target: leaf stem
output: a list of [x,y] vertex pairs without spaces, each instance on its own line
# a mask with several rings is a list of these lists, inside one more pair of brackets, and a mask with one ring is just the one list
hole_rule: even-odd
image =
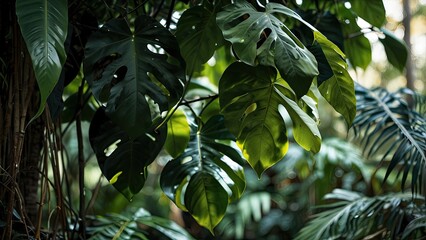
[[175,4],[175,0],[171,0],[173,1],[171,2],[167,18],[166,27],[168,29],[169,29],[171,21],[174,8]]
[[183,101],[189,86],[192,78],[192,74],[191,74],[188,79],[187,83],[185,84],[183,93],[180,99],[179,100],[167,115],[165,118],[154,130],[156,132],[165,124],[166,124],[173,115],[178,108],[182,103]]

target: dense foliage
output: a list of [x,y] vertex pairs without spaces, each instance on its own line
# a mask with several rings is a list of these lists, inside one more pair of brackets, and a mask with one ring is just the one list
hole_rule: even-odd
[[[35,121],[46,109],[54,121],[73,122],[90,121],[89,139],[102,173],[112,185],[130,201],[143,189],[151,165],[160,157],[168,160],[162,169],[159,178],[162,191],[178,208],[189,213],[197,222],[212,233],[228,212],[245,199],[244,193],[247,183],[244,169],[250,166],[260,179],[265,171],[275,165],[286,164],[288,151],[296,145],[313,154],[320,152],[322,139],[319,129],[321,114],[318,103],[322,98],[342,116],[348,126],[354,124],[355,134],[373,137],[375,145],[366,137],[366,150],[373,155],[388,147],[390,140],[396,141],[390,148],[399,148],[394,152],[388,150],[382,158],[393,155],[385,180],[399,164],[406,166],[402,170],[402,187],[410,173],[413,192],[422,192],[425,165],[425,116],[409,108],[401,96],[396,97],[383,90],[370,91],[358,86],[356,95],[354,82],[348,71],[349,66],[366,69],[371,60],[371,45],[356,21],[361,18],[371,25],[370,30],[380,35],[390,63],[402,72],[407,54],[406,46],[388,31],[382,28],[386,19],[382,0],[293,1],[207,0],[171,0],[99,1],[17,0],[16,5],[17,20],[31,59],[40,94],[38,108],[31,121]],[[88,234],[96,238],[121,236],[102,231],[102,226],[144,239],[145,235],[138,233],[138,224],[146,224],[171,238],[188,237],[184,231],[177,237],[180,228],[144,213],[130,218],[120,216],[92,219],[98,228],[88,229]],[[339,202],[335,211],[362,208],[361,204],[370,204],[370,199],[342,191],[326,196],[354,202],[346,206]],[[328,211],[315,219],[299,237],[303,239],[312,232],[312,228],[331,216]],[[356,166],[365,178],[369,177],[356,157],[347,159],[349,166]],[[332,224],[341,221],[337,217],[316,236],[333,236]],[[364,231],[355,231],[356,236],[371,234],[370,230],[384,223],[382,219]],[[379,202],[381,208],[390,201],[385,195]],[[125,221],[126,227],[115,225],[114,221]],[[272,198],[267,194],[260,198],[267,202]],[[352,198],[343,198],[337,194],[349,194]],[[356,227],[365,223],[359,221],[349,227]],[[241,238],[242,231],[230,234]],[[172,228],[167,232],[162,225]],[[391,229],[390,236],[398,234]]]

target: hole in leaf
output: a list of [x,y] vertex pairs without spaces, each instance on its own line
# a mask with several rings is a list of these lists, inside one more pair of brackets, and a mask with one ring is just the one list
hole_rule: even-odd
[[119,144],[120,144],[121,140],[122,139],[119,139],[113,143],[106,148],[104,149],[104,153],[106,157],[108,157],[117,149]]
[[149,137],[154,143],[156,140],[156,138],[150,134],[149,133],[145,133],[146,136]]
[[192,157],[190,156],[185,157],[183,160],[182,158],[181,164],[184,164],[191,161],[192,159]]
[[113,75],[113,78],[111,82],[111,87],[112,87],[118,83],[123,80],[127,72],[127,67],[125,66],[120,67]]
[[102,75],[108,65],[109,65],[115,60],[121,57],[121,55],[117,53],[113,53],[113,54],[104,57],[99,60],[94,64],[93,68],[94,76],[94,80],[96,81],[102,78]]
[[151,52],[157,54],[164,54],[165,52],[165,51],[160,45],[156,44],[147,44],[147,49]]
[[117,182],[118,178],[122,173],[122,171],[120,171],[117,173],[109,180],[110,184],[115,184],[113,183]]
[[263,30],[260,36],[260,38],[258,42],[257,43],[257,48],[258,48],[264,43],[271,33],[273,31],[269,28],[267,28]]

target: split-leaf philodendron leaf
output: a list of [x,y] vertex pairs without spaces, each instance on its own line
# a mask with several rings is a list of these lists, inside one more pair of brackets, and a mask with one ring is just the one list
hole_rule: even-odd
[[90,125],[89,137],[92,148],[95,153],[101,170],[103,174],[117,190],[121,192],[127,199],[131,200],[133,196],[141,190],[145,182],[147,175],[147,166],[153,162],[162,148],[164,144],[167,134],[167,128],[163,127],[155,132],[150,132],[133,139],[107,116],[104,108],[99,108],[95,114]]
[[273,3],[266,4],[265,11],[261,12],[257,11],[248,1],[236,0],[235,3],[227,6],[218,14],[217,18],[218,24],[222,31],[225,39],[231,42],[234,51],[238,58],[245,63],[251,65],[262,64],[260,65],[275,66],[279,71],[281,76],[287,81],[299,98],[307,93],[314,77],[318,75],[317,61],[313,55],[277,16],[285,16],[302,20],[296,13],[281,4]]
[[124,19],[114,19],[107,23],[97,32],[92,35],[86,46],[86,57],[84,63],[84,72],[95,97],[102,102],[106,102],[106,112],[112,120],[128,133],[130,137],[135,138],[145,133],[162,113],[169,110],[183,94],[183,87],[185,79],[184,73],[185,65],[180,53],[177,41],[172,34],[159,23],[150,17],[142,15],[135,20],[133,31]]
[[177,206],[183,210],[188,211],[197,221],[200,225],[205,227],[212,232],[214,227],[220,222],[224,215],[229,202],[240,198],[245,188],[245,180],[243,168],[241,166],[244,162],[238,148],[232,144],[234,137],[227,129],[224,125],[224,120],[222,115],[216,115],[209,119],[206,124],[191,125],[191,136],[188,147],[183,154],[167,163],[162,172],[160,180],[161,187],[166,195],[175,202]]
[[237,138],[237,143],[242,150],[244,156],[259,176],[267,169],[282,159],[287,151],[289,142],[286,132],[286,126],[280,108],[283,107],[292,119],[294,136],[295,140],[304,148],[309,151],[318,152],[320,148],[321,141],[321,137],[315,121],[311,118],[298,106],[295,94],[291,90],[283,79],[277,78],[277,73],[275,69],[271,67],[263,66],[252,67],[243,63],[238,62],[229,66],[223,75],[219,83],[219,90],[221,110],[225,117],[226,125]]

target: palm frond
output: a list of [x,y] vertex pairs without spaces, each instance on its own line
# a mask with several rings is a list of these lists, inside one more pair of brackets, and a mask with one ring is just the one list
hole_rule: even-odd
[[[388,160],[388,156],[391,156],[385,177],[385,181],[393,170],[397,170],[398,175],[401,179],[402,187],[404,187],[407,179],[411,176],[412,193],[425,192],[423,182],[425,177],[426,161],[426,118],[419,112],[414,107],[425,99],[419,95],[413,93],[409,96],[415,96],[415,104],[407,104],[406,98],[409,91],[402,91],[391,93],[382,88],[377,88],[369,90],[358,85],[356,86],[357,106],[357,115],[353,124],[353,128],[355,135],[359,137],[367,157],[380,156],[382,162]],[[417,109],[424,108],[422,106]]]
[[260,192],[250,192],[245,194],[239,201],[234,204],[229,206],[227,210],[227,213],[222,222],[218,225],[217,229],[220,234],[228,238],[237,239],[242,239],[244,236],[244,231],[247,226],[254,221],[255,222],[259,222],[262,218],[263,215],[268,213],[271,209],[271,200],[272,196],[271,193],[264,191]]
[[[363,239],[375,237],[381,239],[395,239],[402,236],[407,223],[413,219],[415,215],[425,210],[424,199],[419,197],[413,202],[413,195],[409,194],[392,194],[384,196],[378,196],[370,198],[358,193],[336,188],[332,193],[326,195],[325,199],[337,201],[321,207],[329,209],[319,213],[301,230],[296,238],[300,240],[305,239]],[[412,231],[418,231],[417,228]]]
[[182,240],[193,239],[189,233],[177,224],[171,220],[153,216],[144,209],[140,208],[131,218],[118,214],[111,214],[107,216],[89,216],[88,219],[91,224],[86,230],[90,240],[119,239],[138,239],[142,240],[155,239],[163,239]]
[[402,238],[405,239],[425,239],[426,233],[426,215],[421,216],[411,221],[407,226],[403,234]]

